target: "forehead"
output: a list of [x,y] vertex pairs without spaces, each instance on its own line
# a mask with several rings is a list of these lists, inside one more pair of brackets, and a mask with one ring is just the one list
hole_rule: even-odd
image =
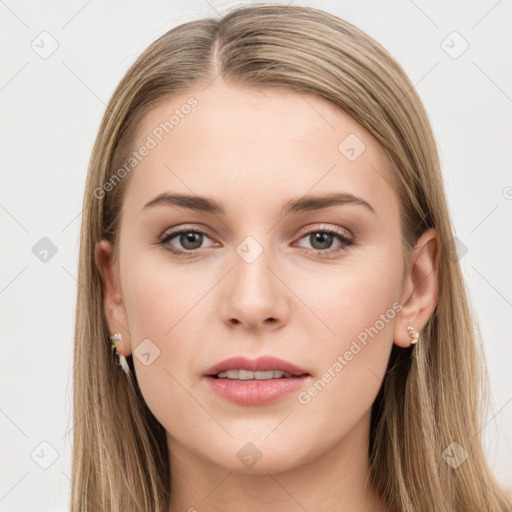
[[284,200],[303,195],[339,191],[351,193],[366,198],[381,215],[398,213],[398,198],[393,187],[385,152],[373,137],[347,114],[328,101],[315,95],[283,89],[248,89],[220,84],[178,94],[166,99],[144,117],[138,128],[134,152],[144,146],[150,147],[132,172],[124,201],[140,210],[146,202],[162,192],[168,191],[212,197],[227,205],[226,209],[246,207],[249,198],[256,208],[259,198],[267,204],[273,200],[280,206]]

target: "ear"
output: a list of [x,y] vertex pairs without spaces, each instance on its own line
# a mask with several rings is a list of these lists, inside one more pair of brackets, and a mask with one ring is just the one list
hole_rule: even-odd
[[111,335],[115,333],[122,333],[123,340],[117,342],[118,352],[125,356],[131,355],[131,345],[126,312],[123,304],[120,283],[119,269],[114,265],[112,244],[106,240],[102,240],[95,245],[95,261],[101,277],[103,286],[103,299],[105,315],[109,329]]
[[421,344],[421,331],[431,316],[436,306],[439,292],[438,275],[440,244],[437,232],[432,228],[424,232],[418,240],[411,256],[411,263],[402,288],[402,293],[400,302],[403,306],[397,318],[394,333],[394,343],[401,347],[408,347],[412,344],[407,328],[411,324],[420,334],[419,338]]

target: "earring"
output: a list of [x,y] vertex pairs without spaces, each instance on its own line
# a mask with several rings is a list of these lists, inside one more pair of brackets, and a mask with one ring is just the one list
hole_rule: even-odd
[[411,345],[418,343],[419,339],[419,334],[413,327],[409,325],[407,328],[409,332],[409,334],[411,338]]
[[127,363],[125,356],[119,353],[116,342],[122,340],[122,336],[119,332],[109,337],[112,344],[112,350],[116,352],[117,360],[117,365],[121,367],[124,372],[130,377],[130,369]]

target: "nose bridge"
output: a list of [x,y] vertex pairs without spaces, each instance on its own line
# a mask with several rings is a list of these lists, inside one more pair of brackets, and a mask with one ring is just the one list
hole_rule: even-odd
[[275,296],[275,283],[271,283],[272,274],[267,267],[272,265],[271,260],[272,247],[270,247],[269,236],[264,239],[262,235],[249,235],[236,247],[235,270],[233,278],[234,292],[242,300],[249,305],[252,301],[253,306],[267,304],[272,296]]
[[248,235],[235,247],[234,266],[228,281],[228,288],[225,293],[222,315],[226,321],[233,323],[242,323],[248,326],[255,326],[272,319],[272,322],[284,320],[286,312],[286,289],[270,269],[278,265],[273,257],[274,253],[271,241],[271,236],[263,235]]

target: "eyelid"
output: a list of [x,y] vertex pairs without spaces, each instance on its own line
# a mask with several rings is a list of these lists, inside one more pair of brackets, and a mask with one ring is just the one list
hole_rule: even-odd
[[196,232],[207,235],[210,238],[215,238],[212,232],[207,228],[201,225],[190,225],[184,224],[186,225],[179,225],[172,227],[166,229],[159,237],[159,239],[164,239],[171,235],[178,234],[185,232]]
[[[302,238],[304,235],[309,234],[313,231],[323,231],[323,230],[336,233],[352,241],[354,237],[350,231],[344,228],[321,223],[316,225],[306,227],[302,229],[299,238]],[[184,231],[199,232],[206,235],[213,240],[215,237],[209,229],[200,225],[200,227],[184,224],[186,225],[180,225],[166,229],[158,238],[163,240],[172,234],[179,234]]]
[[347,240],[354,241],[354,235],[350,231],[345,228],[342,228],[338,226],[322,223],[312,225],[304,228],[301,232],[300,239],[304,235],[314,232],[319,231],[317,232],[326,231],[335,233],[347,239]]

